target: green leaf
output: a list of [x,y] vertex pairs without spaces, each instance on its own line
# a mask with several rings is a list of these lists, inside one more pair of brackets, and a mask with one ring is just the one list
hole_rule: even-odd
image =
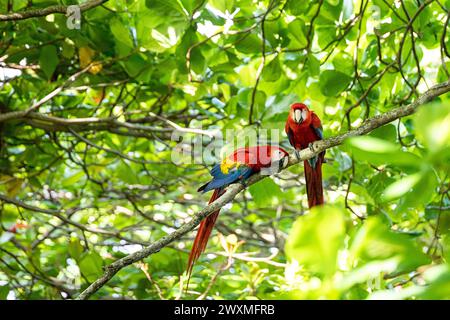
[[450,269],[448,265],[442,264],[430,268],[424,272],[421,278],[425,279],[426,285],[413,285],[408,287],[400,288],[400,290],[384,290],[375,292],[369,296],[369,299],[378,300],[380,299],[385,300],[396,300],[412,298],[436,300],[448,300],[450,297]]
[[282,196],[280,188],[272,179],[268,178],[250,186],[249,191],[253,199],[258,206],[264,206],[270,204],[275,200]]
[[138,178],[128,162],[124,160],[121,160],[120,164],[117,169],[116,174],[117,172],[118,177],[127,183],[132,184],[138,183],[139,182]]
[[371,261],[391,261],[388,263],[395,263],[395,267],[389,267],[396,273],[409,272],[424,264],[429,263],[429,259],[422,251],[415,241],[410,235],[393,232],[387,227],[379,217],[371,217],[366,220],[364,224],[358,231],[354,238],[350,248],[350,259],[352,264],[360,266]]
[[224,12],[228,10],[229,13],[233,12],[233,9],[235,0],[209,0],[208,3],[213,7],[217,9],[222,12]]
[[82,171],[80,171],[64,179],[61,183],[63,187],[73,187],[73,185],[77,183],[80,179],[84,177],[85,173]]
[[77,239],[72,239],[69,244],[68,249],[68,251],[71,257],[77,261],[79,259],[83,252],[83,248],[79,240]]
[[238,51],[246,54],[259,53],[261,49],[261,39],[256,34],[252,33],[249,34],[242,37],[243,39],[237,42],[235,46],[236,50]]
[[335,40],[336,36],[336,30],[335,26],[331,25],[324,25],[322,26],[318,25],[315,29],[315,33],[317,34],[318,42],[319,46],[322,48],[328,47],[330,43]]
[[240,81],[241,81],[243,86],[248,87],[252,86],[255,84],[256,78],[256,70],[254,66],[250,64],[240,68],[239,73],[238,71]]
[[381,139],[376,138],[368,136],[361,136],[357,137],[353,137],[347,140],[347,143],[351,146],[365,152],[369,152],[379,154],[385,154],[394,152],[398,151],[399,148],[394,144]]
[[448,265],[449,264],[450,266],[450,228],[445,228],[447,229],[443,232],[444,234],[442,242],[443,242],[444,254],[444,258]]
[[103,271],[102,269],[103,261],[99,254],[93,251],[91,251],[81,258],[78,264],[80,271],[87,280],[91,282],[96,280],[98,277],[102,275]]
[[421,176],[420,180],[406,193],[401,198],[400,205],[397,210],[400,212],[404,211],[408,208],[412,208],[423,207],[428,204],[437,190],[438,183],[435,172],[431,167],[424,165],[423,170],[419,173]]
[[369,136],[376,138],[381,139],[388,142],[393,142],[395,143],[397,139],[397,130],[394,124],[387,124],[376,129],[371,132],[370,132]]
[[344,144],[349,147],[356,159],[370,162],[377,165],[386,164],[397,165],[416,168],[420,167],[422,159],[413,153],[401,151],[398,145],[388,141],[370,136],[360,136],[356,137],[352,137],[346,140]]
[[294,48],[296,49],[305,47],[307,44],[306,31],[306,27],[304,21],[300,19],[295,19],[295,20],[290,23],[289,22],[288,28],[289,32],[289,36],[291,40],[290,47]]
[[423,176],[419,173],[416,173],[403,178],[399,180],[388,186],[382,195],[382,199],[385,201],[389,201],[400,197],[411,190],[420,180]]
[[6,300],[7,297],[9,293],[10,289],[8,285],[2,285],[4,286],[0,286],[0,300]]
[[280,62],[278,56],[276,58],[272,60],[269,64],[266,65],[263,71],[262,76],[265,81],[272,82],[276,81],[280,78],[282,70],[280,64]]
[[159,15],[164,16],[172,16],[185,15],[183,8],[177,0],[145,0],[145,5],[150,9]]
[[353,269],[350,272],[346,273],[344,277],[337,282],[337,288],[342,291],[347,290],[356,284],[365,282],[371,279],[378,278],[383,273],[391,273],[395,271],[397,267],[397,259],[387,259],[385,260],[378,260],[364,264],[361,267]]
[[428,286],[422,287],[424,289],[419,295],[420,298],[425,299],[450,299],[450,266],[447,264],[441,264],[428,269],[424,272],[423,277]]
[[311,75],[312,76],[316,76],[320,74],[320,61],[312,54],[308,54],[307,62],[308,64],[308,69]]
[[436,153],[440,152],[444,152],[450,148],[450,104],[446,103],[432,103],[419,107],[418,113],[414,117],[414,126],[417,131],[417,136],[420,141],[430,148],[432,152]]
[[333,58],[332,62],[335,70],[347,74],[348,76],[352,76],[354,71],[354,63],[351,55],[346,52],[340,52]]
[[206,68],[206,63],[205,58],[199,48],[194,48],[191,52],[190,60],[191,64],[191,69],[197,74],[203,74]]
[[340,0],[327,0],[327,4],[328,3],[333,6],[337,6],[340,2]]
[[286,243],[286,253],[289,259],[298,261],[299,264],[305,266],[307,270],[313,273],[318,273],[326,275],[332,275],[335,271],[337,267],[337,258],[339,249],[344,246],[345,228],[345,221],[344,214],[339,208],[328,206],[314,207],[308,215],[298,218],[294,224]]
[[148,65],[147,61],[139,54],[132,54],[123,64],[128,74],[132,77],[137,77],[139,80],[144,81],[149,81],[149,77],[151,76],[151,70]]
[[74,56],[75,52],[75,47],[71,44],[66,41],[62,45],[62,54],[65,58],[70,59]]
[[132,50],[133,46],[133,42],[130,31],[118,18],[113,18],[110,22],[110,28],[113,35],[116,41],[116,47],[119,52],[119,55],[123,56],[128,54]]
[[193,13],[194,9],[198,11],[199,10],[206,4],[206,2],[202,0],[180,0],[184,8],[191,14]]
[[273,120],[273,122],[285,122],[287,118],[287,114],[289,109],[289,106],[298,100],[298,96],[294,94],[288,94],[286,95],[277,95],[273,102],[270,104],[269,109],[265,114],[266,118]]
[[331,97],[336,96],[342,92],[351,82],[352,78],[346,74],[339,71],[333,70],[326,70],[321,72],[319,81],[320,89],[323,95]]
[[50,79],[52,76],[59,62],[57,51],[56,47],[52,45],[47,45],[42,48],[40,52],[39,61],[40,68],[41,68],[48,79]]
[[306,1],[288,1],[287,4],[287,8],[290,13],[295,16],[301,15],[301,14],[305,13],[310,5],[310,3]]

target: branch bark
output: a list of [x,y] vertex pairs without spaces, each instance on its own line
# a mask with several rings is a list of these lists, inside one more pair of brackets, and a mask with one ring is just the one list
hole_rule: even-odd
[[[66,14],[67,12],[68,6],[60,5],[56,5],[45,8],[39,9],[33,9],[21,12],[12,13],[8,14],[0,14],[0,21],[12,21],[23,20],[31,18],[40,17],[46,16],[52,14]],[[86,11],[102,4],[110,0],[93,0],[87,2],[80,5],[79,6],[81,12]]]
[[[191,221],[183,225],[175,231],[161,238],[143,249],[122,258],[105,267],[104,274],[83,291],[76,299],[81,300],[87,299],[101,288],[121,269],[131,264],[139,261],[153,254],[158,252],[163,248],[192,230],[205,218],[210,214],[233,200],[245,187],[241,184],[233,184],[227,188],[226,192],[220,198],[208,205],[193,217]],[[290,154],[288,167],[310,158],[329,148],[339,145],[346,139],[350,137],[364,135],[379,127],[398,119],[412,114],[416,111],[417,107],[426,103],[441,95],[450,91],[450,80],[432,87],[411,104],[393,109],[383,114],[378,115],[366,120],[361,126],[356,129],[343,134],[320,141],[314,142],[313,147],[314,151],[308,148],[301,151],[298,160],[294,154]],[[247,185],[251,185],[267,177],[257,173],[249,179]]]

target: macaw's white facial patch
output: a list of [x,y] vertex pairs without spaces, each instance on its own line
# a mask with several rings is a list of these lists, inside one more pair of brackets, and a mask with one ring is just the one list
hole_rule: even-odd
[[301,110],[300,109],[296,109],[295,111],[294,109],[294,113],[293,115],[294,121],[297,123],[301,123],[303,120],[303,115]]
[[278,150],[274,152],[271,157],[271,162],[273,162],[280,161],[285,155],[284,153],[279,150]]
[[307,111],[308,110],[304,109],[302,111],[302,121],[304,121],[307,117]]
[[289,162],[289,157],[287,156],[285,156],[282,161],[282,167],[285,168],[286,168]]

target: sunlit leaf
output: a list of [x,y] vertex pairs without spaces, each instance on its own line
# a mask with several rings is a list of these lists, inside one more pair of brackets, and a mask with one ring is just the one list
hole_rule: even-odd
[[254,200],[258,206],[262,206],[267,205],[271,203],[276,199],[281,196],[281,191],[279,187],[272,179],[268,178],[260,182],[261,183],[254,184],[249,187],[249,190]]
[[413,187],[419,182],[422,177],[421,173],[416,173],[403,178],[388,186],[384,192],[382,197],[386,201],[387,201],[398,198],[402,196],[406,193],[412,190]]
[[[350,248],[351,260],[353,264],[363,265],[372,261],[390,261],[388,265],[380,263],[380,267],[379,272],[383,271],[385,272],[389,271],[394,274],[411,271],[423,264],[425,264],[430,261],[420,249],[411,236],[392,231],[378,218],[372,218],[367,220],[355,236]],[[395,268],[390,264],[395,262]],[[388,269],[384,268],[388,266]]]
[[101,275],[103,271],[102,269],[103,261],[101,257],[95,252],[89,252],[83,257],[82,257],[78,263],[80,270],[84,277],[90,281],[94,281]]
[[337,260],[338,250],[343,247],[345,234],[345,218],[343,212],[337,208],[328,206],[316,207],[307,215],[296,220],[286,244],[286,254],[290,259],[297,260],[299,264],[304,265],[311,273],[320,273],[328,275],[332,274],[337,268]]
[[352,78],[349,76],[339,71],[333,70],[326,70],[321,72],[319,82],[321,92],[326,96],[335,96],[342,92],[345,88],[349,85]]
[[47,45],[42,48],[40,52],[39,63],[41,68],[44,72],[49,80],[52,76],[59,62],[57,51],[56,47],[52,45]]

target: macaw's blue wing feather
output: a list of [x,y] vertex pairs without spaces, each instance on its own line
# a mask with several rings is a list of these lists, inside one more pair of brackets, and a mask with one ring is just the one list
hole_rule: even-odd
[[[323,129],[321,125],[317,127],[314,127],[312,124],[311,127],[314,131],[319,139],[320,140],[324,139],[323,138]],[[308,160],[308,161],[312,168],[315,168],[318,160],[318,157],[316,156],[312,158]],[[325,163],[327,162],[325,159],[325,151],[324,151],[320,153],[319,156],[321,159],[321,163]]]
[[315,169],[316,167],[317,162],[318,160],[318,156],[315,156],[307,160],[311,167]]
[[211,175],[213,175],[213,180],[201,187],[198,191],[206,192],[211,190],[225,187],[239,180],[244,180],[248,178],[253,172],[251,168],[247,166],[243,165],[236,168],[230,169],[227,174],[223,173],[220,168],[220,165],[216,165],[211,171]]
[[311,117],[312,117],[310,126],[314,131],[319,140],[322,140],[323,138],[323,130],[320,119],[318,117],[314,112],[311,112]]
[[219,179],[220,179],[226,176],[221,170],[221,166],[220,164],[216,164],[212,169],[210,172],[210,173],[214,178]]
[[323,130],[321,126],[316,128],[317,127],[312,126],[312,127],[314,130],[316,134],[319,138],[321,141],[323,138]]
[[294,138],[294,134],[290,128],[287,132],[288,139],[291,145],[291,146],[295,146]]

